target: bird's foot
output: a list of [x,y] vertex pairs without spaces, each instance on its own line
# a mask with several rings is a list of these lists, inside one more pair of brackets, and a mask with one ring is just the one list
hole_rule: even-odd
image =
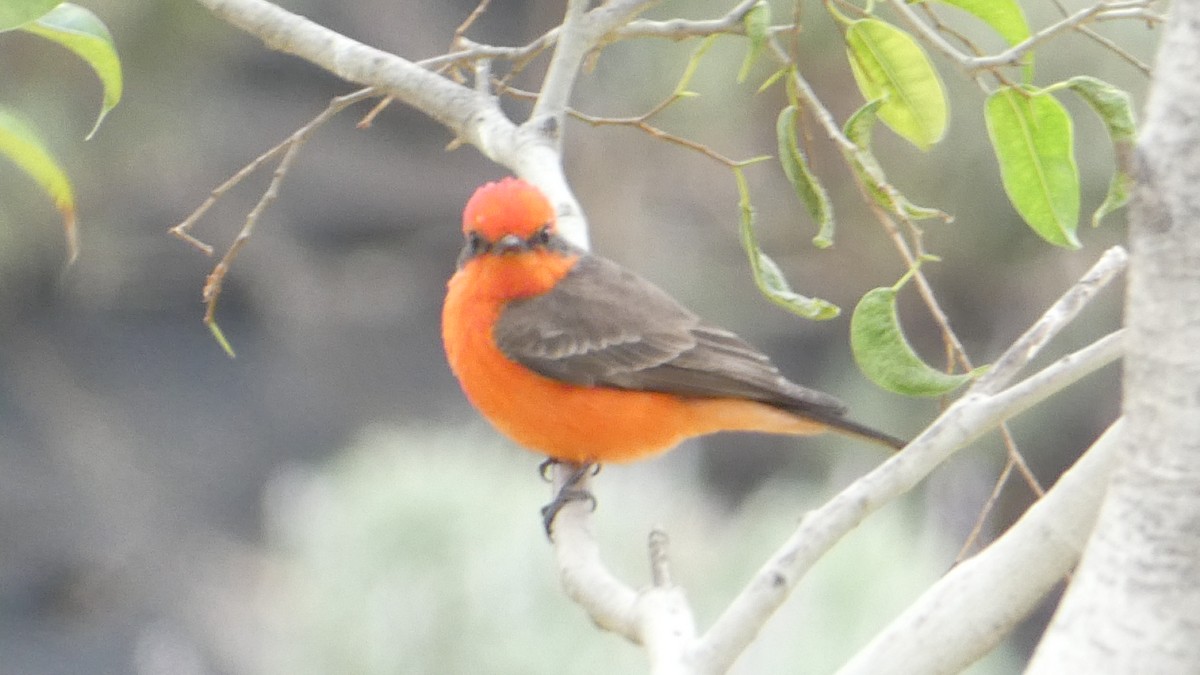
[[[552,539],[552,530],[553,524],[560,510],[569,503],[575,501],[588,501],[592,510],[596,508],[597,500],[591,492],[577,486],[585,477],[596,474],[599,470],[599,464],[587,463],[588,464],[571,465],[574,469],[566,481],[550,502],[541,508],[544,529],[548,538]],[[554,459],[548,459],[540,465],[539,469],[544,479],[550,480],[549,468],[561,462]]]
[[[546,459],[538,465],[538,470],[541,477],[545,482],[552,482],[553,478],[551,471],[554,466],[565,463],[570,463],[551,457]],[[590,468],[590,476],[595,476],[600,472],[602,465],[598,463],[590,463],[582,465],[573,465],[579,467]],[[578,478],[573,476],[572,480],[577,482]]]

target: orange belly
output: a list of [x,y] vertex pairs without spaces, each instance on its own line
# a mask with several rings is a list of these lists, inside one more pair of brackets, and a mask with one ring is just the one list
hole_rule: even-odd
[[807,435],[823,432],[826,426],[758,402],[740,399],[696,399],[654,392],[578,386],[544,377],[507,358],[495,345],[490,332],[502,305],[485,301],[452,282],[443,315],[443,335],[449,363],[470,402],[499,430],[527,449],[561,460],[578,463],[634,461],[672,448],[684,439],[720,431],[750,431]]

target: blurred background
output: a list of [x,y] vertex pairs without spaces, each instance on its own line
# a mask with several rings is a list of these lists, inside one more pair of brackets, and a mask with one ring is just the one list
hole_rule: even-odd
[[[439,305],[459,247],[460,207],[478,184],[506,174],[469,147],[447,152],[450,135],[417,113],[392,104],[367,131],[353,128],[370,103],[344,113],[313,136],[227,279],[217,316],[239,357],[227,359],[201,323],[200,289],[214,262],[166,233],[228,177],[353,87],[300,60],[274,53],[189,2],[86,1],[112,30],[125,68],[125,97],[91,141],[83,142],[99,105],[100,89],[88,68],[57,46],[25,34],[0,34],[0,103],[33,119],[77,186],[83,253],[69,270],[57,216],[47,198],[10,164],[0,164],[0,524],[0,674],[135,673],[642,673],[639,650],[597,630],[560,592],[537,510],[551,495],[535,471],[539,459],[501,439],[466,405],[440,354]],[[799,292],[832,300],[845,310],[840,319],[816,324],[785,314],[757,294],[737,236],[736,186],[727,168],[628,128],[573,125],[566,132],[567,172],[591,222],[594,249],[644,274],[718,324],[730,326],[773,355],[787,375],[849,401],[853,416],[899,435],[914,435],[938,413],[939,402],[909,400],[875,389],[853,368],[847,343],[848,312],[866,289],[895,282],[904,269],[818,128],[811,131],[812,161],[832,194],[840,228],[832,250],[813,249],[811,224],[773,161],[748,170],[762,244]],[[644,464],[607,467],[596,481],[598,533],[608,560],[635,587],[646,582],[645,536],[656,523],[672,536],[675,570],[706,627],[802,514],[884,459],[876,448],[830,438],[804,439],[716,436]],[[1097,230],[1080,229],[1085,248],[1071,253],[1046,245],[1020,223],[1003,195],[981,117],[982,91],[936,56],[950,95],[953,121],[945,142],[922,154],[881,128],[874,146],[892,180],[915,202],[955,213],[954,224],[926,223],[927,248],[944,259],[926,269],[973,360],[991,361],[1108,247],[1123,240],[1123,212]],[[1004,463],[995,434],[960,453],[911,496],[872,518],[824,561],[738,665],[737,672],[827,673],[951,565]],[[781,88],[754,93],[771,68],[763,62],[744,85],[734,81],[746,44],[726,37],[705,57],[692,88],[700,94],[665,111],[655,122],[736,159],[775,153],[774,118],[784,104]],[[347,35],[414,60],[439,54],[475,2],[294,1],[282,4]],[[646,111],[672,90],[696,43],[643,40],[609,47],[579,84],[573,104],[590,114],[624,116]],[[1113,366],[1012,423],[1020,448],[1047,485],[1117,413],[1120,382]],[[803,71],[840,120],[860,106],[835,26],[817,2],[804,3]],[[1039,85],[1085,72],[1144,96],[1146,77],[1081,35],[1067,35],[1039,52]],[[561,2],[497,0],[469,35],[485,43],[524,44],[560,21]],[[1085,106],[1063,95],[1075,118],[1085,214],[1102,200],[1113,162],[1104,129]],[[193,232],[222,252],[269,181],[269,168],[226,195]],[[1109,331],[1120,322],[1120,292],[1114,288],[1053,344],[1042,364]],[[1047,615],[1043,610],[977,671],[1018,672]],[[914,295],[904,294],[901,309],[911,339],[933,364],[943,359],[936,330]],[[1156,34],[1142,25],[1102,25],[1098,30],[1148,62]],[[1014,482],[984,529],[989,540],[1029,505],[1030,491]],[[664,1],[651,18],[719,16],[732,3]],[[1034,27],[1056,20],[1050,3],[1028,3]],[[991,48],[983,28],[947,9],[944,14]],[[535,89],[545,56],[517,84]]]

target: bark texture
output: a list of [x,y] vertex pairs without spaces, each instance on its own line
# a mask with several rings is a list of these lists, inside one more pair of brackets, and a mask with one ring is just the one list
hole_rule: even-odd
[[1115,473],[1096,528],[1074,580],[1031,664],[1030,672],[1193,673],[1200,665],[1200,0],[1174,1],[1155,69],[1155,81],[1133,160],[1137,183],[1130,215],[1131,258],[1126,313],[1128,330],[1124,380],[1126,433],[1121,464]]

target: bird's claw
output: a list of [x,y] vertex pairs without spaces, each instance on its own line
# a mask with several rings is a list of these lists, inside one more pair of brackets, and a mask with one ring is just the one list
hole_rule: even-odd
[[551,457],[546,459],[538,465],[538,470],[541,477],[545,482],[551,482],[552,480],[551,471],[553,467],[560,463],[560,460]]
[[593,512],[598,504],[594,495],[588,490],[567,487],[563,487],[548,504],[542,507],[541,512],[545,532],[548,539],[552,539],[552,527],[558,514],[564,506],[573,501],[586,501],[590,503],[590,508]]
[[[544,529],[548,538],[552,539],[552,526],[559,512],[567,504],[574,501],[586,501],[590,503],[590,508],[593,512],[597,505],[597,500],[590,491],[577,487],[580,482],[587,476],[594,476],[599,471],[600,465],[596,463],[573,465],[574,469],[552,500],[541,509]],[[551,458],[543,462],[539,467],[543,479],[550,480],[549,469],[561,461]]]
[[[551,474],[552,468],[557,465],[563,463],[563,461],[552,457],[544,460],[538,466],[538,470],[541,477],[545,482],[552,482],[553,478]],[[602,465],[598,463],[592,463],[583,466],[590,468],[590,476],[596,476],[600,472]]]

